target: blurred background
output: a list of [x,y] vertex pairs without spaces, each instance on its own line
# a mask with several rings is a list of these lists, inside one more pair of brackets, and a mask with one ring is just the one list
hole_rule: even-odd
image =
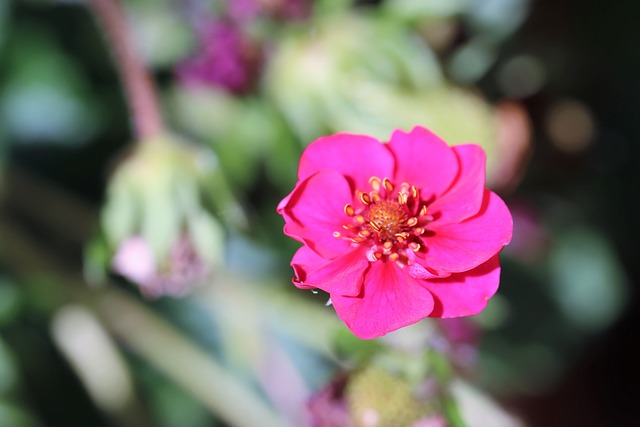
[[[495,0],[4,0],[0,1],[0,426],[247,426],[368,427],[634,425],[640,379],[638,221],[640,174],[635,164],[640,130],[640,52],[632,43],[640,36],[636,2]],[[386,140],[394,128],[408,129],[419,124],[432,129],[450,143],[476,142],[488,152],[488,185],[505,199],[514,217],[514,238],[502,254],[502,287],[483,313],[470,319],[428,320],[374,341],[361,341],[352,336],[326,304],[327,296],[293,288],[289,263],[298,244],[284,236],[276,205],[294,187],[299,153],[318,136],[342,131],[364,133]]]

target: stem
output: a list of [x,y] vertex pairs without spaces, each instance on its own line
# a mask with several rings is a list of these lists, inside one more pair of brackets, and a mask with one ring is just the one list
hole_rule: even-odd
[[[0,259],[8,265],[12,274],[27,285],[39,282],[33,277],[47,277],[48,298],[46,307],[54,312],[70,303],[82,305],[98,315],[106,328],[122,342],[200,402],[212,413],[231,425],[238,427],[291,427],[289,423],[275,412],[258,392],[228,371],[211,355],[192,342],[174,327],[112,284],[92,291],[84,282],[82,275],[73,268],[65,267],[58,252],[53,253],[21,226],[6,210],[4,205],[0,202],[0,233],[3,243],[0,249]],[[117,414],[119,420],[135,418],[136,413]],[[142,425],[138,422],[124,425]],[[39,288],[32,288],[30,292],[36,292]]]
[[121,78],[125,87],[127,97],[132,116],[135,134],[138,140],[148,140],[162,133],[164,128],[163,120],[152,81],[136,50],[126,22],[126,18],[118,0],[89,0],[88,4],[93,11],[97,19],[102,25],[106,33],[108,41],[113,51],[115,61]]
[[209,355],[195,345],[164,321],[123,293],[111,289],[102,296],[97,307],[109,330],[128,346],[139,354],[169,378],[197,399],[214,414],[234,426],[241,427],[289,427],[289,423],[283,419],[259,397],[257,393],[237,379]]

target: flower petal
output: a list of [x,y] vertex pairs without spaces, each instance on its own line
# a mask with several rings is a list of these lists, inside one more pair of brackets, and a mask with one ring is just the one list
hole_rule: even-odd
[[369,188],[369,177],[376,176],[382,178],[391,176],[394,166],[394,159],[386,145],[374,138],[362,135],[341,133],[334,135],[321,137],[309,145],[302,155],[297,176],[301,180],[321,170],[334,170],[349,178],[355,186],[354,190],[359,189],[365,191]]
[[453,274],[447,278],[441,279],[425,280],[426,286],[433,295],[435,301],[435,305],[430,317],[438,317],[445,318],[475,315],[485,308],[489,299],[494,295],[498,288],[500,276],[500,267],[498,254],[481,265],[467,272]]
[[429,207],[430,213],[440,213],[439,217],[442,222],[459,222],[476,214],[482,205],[486,175],[486,156],[482,148],[477,145],[469,144],[451,147],[459,159],[459,170],[458,175],[452,186],[441,196],[435,199]]
[[431,293],[417,280],[411,277],[393,263],[387,262],[373,262],[365,274],[361,293],[357,296],[353,297],[331,294],[331,301],[338,315],[355,335],[362,339],[372,339],[416,322],[428,316],[433,309],[434,302]]
[[369,263],[366,257],[366,248],[358,248],[333,260],[326,260],[304,245],[297,251],[292,260],[291,264],[295,271],[298,282],[293,281],[300,289],[321,289],[331,294],[336,294],[348,296],[355,296],[360,293],[365,271]]
[[442,140],[438,136],[423,127],[415,127],[409,134],[398,130],[394,132],[388,145],[396,160],[395,183],[406,182],[422,190],[423,197],[428,198],[433,195],[440,196],[449,188],[458,173],[459,166],[458,159],[454,151]]
[[420,262],[424,262],[418,258],[415,258],[414,262],[413,262],[405,267],[405,271],[412,277],[416,279],[430,279],[447,277],[452,273],[442,272],[436,272],[424,267]]
[[469,270],[485,262],[500,251],[511,240],[513,224],[512,217],[505,204],[495,193],[485,189],[483,202],[479,212],[474,216],[459,223],[441,224],[438,219],[430,224],[428,233],[424,236],[423,241],[427,249],[424,259],[421,263],[439,272],[461,272]]
[[294,193],[296,192],[300,182],[297,182],[293,190],[279,202],[276,209],[277,213],[283,215],[284,210],[289,201]]
[[351,249],[350,242],[334,237],[333,233],[342,229],[342,225],[346,222],[345,205],[352,202],[353,194],[345,177],[334,171],[321,171],[309,177],[300,183],[288,197],[285,203],[281,208],[281,212],[285,219],[284,233],[289,236],[301,241],[324,258],[332,258],[345,253]]

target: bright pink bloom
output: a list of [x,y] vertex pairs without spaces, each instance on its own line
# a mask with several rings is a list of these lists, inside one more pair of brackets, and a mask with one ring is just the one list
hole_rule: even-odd
[[462,145],[451,147],[427,129],[416,127],[411,132],[395,131],[387,144],[363,135],[338,134],[318,139],[305,150],[299,163],[298,182],[294,189],[277,207],[285,219],[284,233],[305,244],[296,253],[291,263],[296,275],[294,282],[301,289],[321,289],[329,293],[336,312],[356,336],[365,339],[375,338],[428,317],[455,317],[478,314],[498,288],[500,270],[498,252],[511,240],[513,219],[503,201],[495,194],[485,188],[485,154],[478,145]]

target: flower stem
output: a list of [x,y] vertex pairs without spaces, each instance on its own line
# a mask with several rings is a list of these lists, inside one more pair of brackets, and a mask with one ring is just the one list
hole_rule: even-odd
[[126,20],[125,14],[118,0],[89,0],[88,4],[97,19],[102,25],[106,34],[108,42],[111,47],[119,74],[123,82],[132,117],[135,135],[139,141],[149,141],[163,132],[164,128],[162,115],[152,80],[135,48]]
[[[82,306],[97,316],[108,331],[129,349],[134,351],[168,378],[190,394],[212,413],[228,424],[238,427],[292,427],[266,401],[261,395],[217,361],[215,357],[194,343],[180,331],[113,284],[109,284],[103,288],[90,290],[80,273],[66,265],[58,252],[53,252],[8,214],[0,203],[0,234],[3,238],[0,256],[10,267],[10,273],[29,288],[29,294],[47,302],[41,307],[55,313],[59,309],[70,304]],[[144,425],[137,419],[138,413],[127,413],[117,414],[123,426]],[[47,277],[46,292],[38,285],[40,277]],[[123,410],[138,409],[133,405],[124,407]],[[134,420],[128,423],[122,420]]]

